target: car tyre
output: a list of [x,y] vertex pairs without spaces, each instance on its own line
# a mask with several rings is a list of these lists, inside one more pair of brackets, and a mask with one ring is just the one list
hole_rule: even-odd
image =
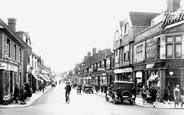
[[116,101],[114,97],[113,99],[113,103],[116,104],[118,103]]

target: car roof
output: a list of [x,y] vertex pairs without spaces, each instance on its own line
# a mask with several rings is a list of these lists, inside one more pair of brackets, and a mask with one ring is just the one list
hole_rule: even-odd
[[132,83],[134,82],[126,81],[114,81],[114,83]]

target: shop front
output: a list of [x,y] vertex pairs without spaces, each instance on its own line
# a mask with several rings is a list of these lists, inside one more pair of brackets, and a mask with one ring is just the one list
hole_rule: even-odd
[[16,64],[9,62],[0,62],[0,84],[3,84],[0,87],[0,104],[4,104],[6,105],[12,103],[13,99],[14,87],[15,84],[18,84],[19,86],[20,82],[20,77],[18,75],[19,71],[18,66],[19,68],[18,64]]
[[173,92],[176,85],[178,84],[180,87],[180,88],[184,87],[184,60],[165,60],[165,61],[153,63],[152,65],[153,65],[152,67],[147,64],[147,68],[146,69],[148,78],[147,76],[148,87],[150,85],[152,81],[156,81],[159,91],[159,97],[158,97],[162,102],[164,98],[165,88],[167,85],[170,93],[170,99],[171,101],[174,100]]
[[114,78],[118,81],[133,81],[132,68],[133,67],[128,67],[126,68],[120,69],[116,69],[114,70],[115,76],[117,78]]

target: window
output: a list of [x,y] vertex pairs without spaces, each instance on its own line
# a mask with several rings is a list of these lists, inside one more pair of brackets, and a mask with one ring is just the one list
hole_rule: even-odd
[[136,47],[137,58],[137,61],[141,61],[142,59],[143,54],[144,56],[143,51],[143,44],[142,44]]
[[19,57],[21,63],[22,61],[22,51],[23,50],[19,49]]
[[160,49],[161,51],[160,44],[160,39],[159,37],[157,42],[158,42],[157,48],[158,47],[157,49],[158,51],[157,50],[158,54],[157,52],[158,56],[157,54],[159,60],[160,58]]
[[125,36],[128,35],[128,23],[126,23],[124,27],[124,34]]
[[14,59],[16,60],[17,51],[16,50],[16,44],[14,44],[14,57],[15,55]]
[[129,60],[129,52],[128,51],[124,53],[124,60],[127,61]]
[[182,56],[182,36],[180,35],[176,35],[178,36],[167,36],[166,39],[166,58],[181,58]]
[[7,40],[6,53],[6,54],[10,59],[10,40],[8,38]]

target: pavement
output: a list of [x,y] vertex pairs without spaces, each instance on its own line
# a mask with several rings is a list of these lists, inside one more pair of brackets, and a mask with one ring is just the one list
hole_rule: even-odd
[[[32,105],[32,103],[38,99],[51,88],[51,86],[47,86],[46,88],[45,86],[44,92],[40,91],[36,91],[36,92],[32,94],[32,96],[30,100],[25,103],[27,104],[22,105],[19,103],[14,103],[14,102],[10,104],[6,105],[1,105],[0,103],[0,108],[9,108],[16,107],[14,108],[18,107],[17,108],[23,107],[27,107]],[[161,108],[168,109],[177,109],[175,108],[174,107],[174,103],[173,101],[169,101],[171,102],[169,103],[166,102],[165,104],[157,101],[154,108],[159,108],[163,109]],[[148,103],[144,103],[143,105],[143,101],[141,97],[142,96],[137,96],[136,98],[135,105],[143,107],[148,107],[153,108],[153,104]],[[100,92],[96,93],[94,93],[94,94],[102,96],[105,96],[105,94]],[[181,106],[180,104],[178,109],[180,109],[184,109],[184,107],[182,108],[181,107]]]
[[40,91],[36,91],[36,92],[32,94],[32,96],[29,101],[26,102],[26,104],[20,104],[20,102],[18,103],[13,102],[13,103],[6,105],[1,105],[0,103],[0,108],[11,108],[16,107],[14,108],[18,107],[18,108],[22,107],[26,107],[31,106],[33,102],[34,102],[38,99],[44,94],[52,87],[50,86],[46,86],[44,90],[44,92]]
[[[153,104],[148,103],[144,103],[143,105],[143,100],[141,96],[137,96],[135,101],[135,105],[143,107],[158,108],[163,109],[177,109],[175,108],[174,107],[174,101],[170,101],[168,104],[168,102],[164,102],[166,103],[156,101],[155,106],[156,107],[153,107]],[[95,94],[103,96],[105,97],[105,93],[104,93],[99,92]],[[181,108],[181,104],[180,103],[178,109],[183,109],[184,109],[184,107],[182,108]]]

